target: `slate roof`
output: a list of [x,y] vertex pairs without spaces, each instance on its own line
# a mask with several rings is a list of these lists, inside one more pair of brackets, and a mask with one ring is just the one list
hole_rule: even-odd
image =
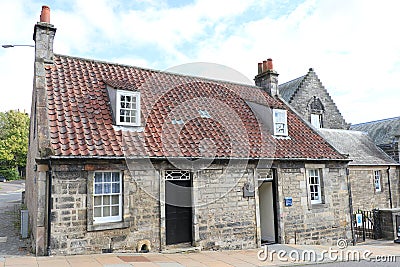
[[[340,154],[290,110],[288,110],[288,128],[290,138],[275,138],[263,121],[259,121],[249,104],[256,103],[265,107],[289,109],[280,101],[272,97],[258,87],[211,80],[145,69],[129,66],[59,55],[54,55],[54,64],[45,66],[49,126],[51,146],[54,156],[61,157],[154,157],[158,158],[175,157],[252,158],[318,159],[332,159],[345,160],[344,156]],[[113,125],[112,111],[106,86],[127,90],[139,91],[141,95],[141,115],[142,127],[121,127]],[[201,116],[199,110],[207,111],[210,116]],[[173,123],[177,120],[183,120],[183,124]]]
[[292,99],[292,98],[295,94],[300,86],[303,80],[305,79],[306,75],[300,77],[285,83],[279,85],[279,92],[281,96],[286,102],[290,103]]
[[349,154],[349,159],[353,160],[348,165],[393,165],[399,165],[382,150],[374,144],[373,140],[364,132],[347,130],[335,129],[318,129],[319,133],[333,146],[340,152],[344,154]]
[[391,118],[375,121],[351,125],[350,129],[360,131],[367,132],[377,145],[391,144],[393,141],[395,136],[400,136],[400,117]]

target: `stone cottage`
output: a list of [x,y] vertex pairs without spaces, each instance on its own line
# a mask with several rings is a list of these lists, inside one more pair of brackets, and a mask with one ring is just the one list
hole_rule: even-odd
[[270,79],[275,73],[271,62],[256,76],[265,83],[261,86],[252,86],[169,73],[113,63],[54,54],[53,43],[56,30],[50,22],[49,7],[43,7],[41,18],[34,28],[35,56],[33,94],[26,187],[26,199],[29,211],[32,246],[36,255],[81,254],[121,251],[164,251],[172,248],[225,249],[256,248],[263,242],[272,242],[305,244],[334,243],[339,238],[351,238],[348,189],[346,179],[347,158],[331,146],[281,100],[269,91],[277,87],[277,79]]
[[307,74],[283,84],[279,85],[279,94],[291,107],[301,115],[303,119],[311,123],[314,127],[319,128],[342,129],[349,129],[349,124],[347,124],[332,98],[312,68],[310,68]]
[[390,156],[400,164],[400,149],[399,145],[400,135],[400,117],[394,117],[396,118],[391,118],[375,121],[357,124],[351,126],[351,129],[360,131],[367,132],[374,141],[376,145],[380,147],[383,150]]
[[358,131],[343,130],[337,129],[319,129],[320,134],[339,151],[344,154],[348,154],[351,161],[348,167],[348,176],[351,187],[352,206],[354,211],[361,210],[367,211],[373,209],[392,208],[399,207],[399,178],[396,168],[400,165],[375,145],[373,141],[366,133]]

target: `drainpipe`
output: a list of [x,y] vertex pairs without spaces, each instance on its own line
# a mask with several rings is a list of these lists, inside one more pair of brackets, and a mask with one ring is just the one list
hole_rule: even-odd
[[47,256],[51,256],[51,216],[52,196],[52,173],[51,160],[49,160],[48,182],[48,189],[47,193],[48,197],[47,202]]
[[346,173],[348,189],[349,201],[349,205],[350,221],[352,237],[353,246],[355,246],[356,245],[356,241],[354,233],[353,222],[353,212],[352,199],[351,184],[349,176],[349,170],[350,169],[346,168]]
[[392,210],[392,197],[391,190],[390,175],[390,166],[388,166],[387,171],[388,185],[389,195],[390,207]]

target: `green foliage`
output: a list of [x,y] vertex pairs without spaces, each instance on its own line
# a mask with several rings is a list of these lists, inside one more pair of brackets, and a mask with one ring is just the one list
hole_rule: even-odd
[[18,178],[18,167],[25,167],[28,147],[29,122],[29,118],[28,114],[12,110],[5,112],[0,112],[0,173],[4,175],[8,179],[14,179]]

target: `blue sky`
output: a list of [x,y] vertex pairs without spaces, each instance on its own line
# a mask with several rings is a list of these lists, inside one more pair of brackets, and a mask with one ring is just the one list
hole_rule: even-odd
[[[301,1],[277,0],[239,0],[221,1],[209,0],[187,1],[141,0],[132,1],[112,0],[58,0],[50,1],[0,0],[0,44],[32,44],[33,25],[38,21],[42,4],[51,7],[51,22],[57,29],[54,48],[56,53],[108,61],[149,68],[163,70],[194,62],[206,62],[224,65],[244,75],[251,84],[257,69],[257,63],[268,58],[272,58],[281,83],[304,75],[312,66],[335,101],[347,122],[355,123],[399,116],[400,80],[400,38],[397,34],[399,2],[386,0],[379,1],[365,0],[305,0]],[[2,82],[2,93],[0,97],[0,110],[18,109],[30,111],[33,70],[33,49],[26,47],[9,49],[0,49],[0,78]]]

